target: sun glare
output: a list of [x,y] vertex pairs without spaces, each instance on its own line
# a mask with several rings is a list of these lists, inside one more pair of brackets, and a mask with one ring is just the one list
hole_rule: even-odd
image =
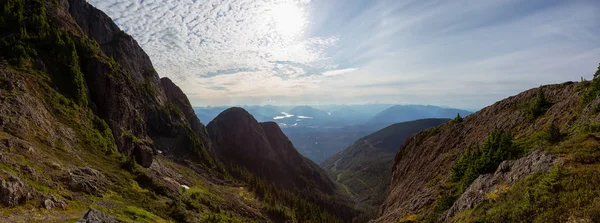
[[273,6],[271,13],[274,23],[276,31],[280,34],[285,37],[295,37],[301,35],[307,23],[304,10],[295,3],[281,3]]

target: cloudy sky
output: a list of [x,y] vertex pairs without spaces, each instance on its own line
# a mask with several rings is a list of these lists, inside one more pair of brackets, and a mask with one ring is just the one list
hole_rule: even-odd
[[579,80],[583,77],[590,79],[600,60],[600,1],[588,0],[497,0],[448,1],[402,0],[188,0],[87,0],[92,4],[107,13],[120,27],[133,36],[150,56],[160,76],[168,77],[181,86],[194,106],[213,105],[272,104],[277,105],[351,103],[400,103],[441,105],[472,109],[479,109],[508,96],[539,85]]

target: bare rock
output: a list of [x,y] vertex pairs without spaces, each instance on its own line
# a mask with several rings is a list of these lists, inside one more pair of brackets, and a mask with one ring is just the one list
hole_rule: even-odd
[[31,197],[31,191],[28,185],[26,184],[18,177],[6,172],[3,172],[9,177],[2,177],[0,187],[0,202],[5,206],[10,207],[14,207],[18,205],[22,204]]
[[137,144],[135,147],[133,156],[134,155],[136,162],[140,165],[145,168],[149,168],[151,165],[153,161],[153,157],[154,153],[152,148],[146,145],[141,144]]
[[73,190],[82,192],[93,195],[100,195],[105,192],[105,188],[108,184],[107,180],[103,174],[96,170],[88,167],[82,167],[84,168],[73,169],[69,170],[67,178],[68,186]]
[[551,155],[546,155],[543,151],[538,150],[531,153],[527,156],[517,160],[504,161],[500,164],[495,173],[480,175],[461,196],[446,213],[442,220],[450,220],[453,216],[462,211],[473,208],[483,202],[488,194],[497,190],[498,194],[502,192],[502,185],[511,185],[523,178],[534,173],[546,171],[554,166],[554,165],[561,160]]
[[55,162],[51,162],[50,165],[53,169],[57,170],[61,170],[62,168],[63,167],[59,164]]
[[5,148],[9,149],[13,147],[14,146],[14,142],[10,139],[7,138],[5,139],[0,140],[0,148]]
[[82,219],[76,222],[79,223],[118,223],[113,216],[111,216],[103,212],[93,209],[89,209]]
[[21,166],[21,170],[31,179],[37,181],[39,177],[39,176],[35,170],[31,166],[23,165],[25,166]]
[[48,210],[57,209],[65,209],[67,205],[68,204],[64,201],[57,198],[53,195],[51,195],[51,196],[44,200],[43,205],[44,208]]

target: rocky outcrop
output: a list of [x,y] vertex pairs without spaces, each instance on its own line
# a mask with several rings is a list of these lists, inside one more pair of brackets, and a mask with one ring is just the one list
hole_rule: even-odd
[[95,209],[89,209],[86,213],[83,218],[77,221],[77,223],[118,223],[118,222],[114,217],[102,212]]
[[561,160],[551,155],[546,155],[543,151],[537,150],[525,157],[515,160],[511,160],[502,162],[493,174],[488,174],[480,175],[460,197],[458,200],[456,200],[450,209],[446,211],[441,220],[448,221],[458,213],[465,210],[472,208],[481,203],[486,199],[486,195],[493,192],[502,193],[502,186],[509,186],[515,183],[519,180],[527,176],[532,174],[546,171],[551,168]]
[[218,157],[227,162],[244,167],[258,176],[273,182],[276,186],[292,190],[305,190],[311,188],[327,193],[333,193],[334,184],[316,164],[299,154],[290,141],[275,122],[258,123],[248,112],[241,108],[230,108],[220,114],[212,121],[207,126],[214,150]]
[[4,171],[2,175],[8,176],[0,178],[0,201],[4,206],[9,207],[14,207],[18,205],[22,204],[32,197],[31,190],[27,184],[23,182],[20,178]]
[[67,203],[64,201],[57,198],[53,195],[50,196],[44,200],[43,205],[43,206],[46,210],[59,209],[64,209],[67,207]]
[[108,182],[105,176],[100,172],[94,169],[87,167],[77,168],[69,170],[66,177],[67,184],[71,190],[76,191],[82,192],[93,195],[100,196],[105,192]]

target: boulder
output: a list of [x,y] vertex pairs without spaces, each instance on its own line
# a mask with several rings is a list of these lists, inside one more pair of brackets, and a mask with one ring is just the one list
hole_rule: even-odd
[[140,165],[145,168],[149,168],[151,165],[153,161],[153,155],[154,153],[152,148],[146,145],[142,144],[137,144],[135,147],[133,156],[134,155],[136,162]]
[[65,209],[67,205],[66,202],[57,198],[53,195],[51,195],[51,196],[44,200],[43,205],[44,208],[48,210],[57,209]]
[[103,212],[93,209],[89,209],[82,219],[76,222],[79,223],[118,223],[113,216],[107,214]]

